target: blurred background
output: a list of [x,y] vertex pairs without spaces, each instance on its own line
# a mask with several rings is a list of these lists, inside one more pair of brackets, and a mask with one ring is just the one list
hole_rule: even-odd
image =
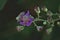
[[[41,7],[45,6],[54,13],[58,12],[58,14],[60,9],[59,8],[60,4],[60,0],[0,0],[0,40],[43,40],[43,39],[43,35],[45,32],[44,31],[38,32],[34,26],[33,28],[34,25],[33,24],[29,27],[25,27],[25,29],[23,31],[19,32],[16,30],[16,26],[19,24],[15,21],[17,20],[15,19],[18,14],[22,11],[26,11],[28,8],[31,12],[31,16],[32,14],[35,18],[36,16],[36,15],[33,10],[34,6],[35,6],[39,5],[37,6]],[[48,37],[46,36],[47,39],[44,39],[45,40],[60,40],[60,27],[56,25],[56,21],[55,23],[55,27],[54,27],[51,35],[51,39],[48,39]],[[57,21],[59,21],[58,19]],[[34,13],[34,14],[33,15],[33,13]],[[41,22],[41,24],[42,24],[42,23]]]

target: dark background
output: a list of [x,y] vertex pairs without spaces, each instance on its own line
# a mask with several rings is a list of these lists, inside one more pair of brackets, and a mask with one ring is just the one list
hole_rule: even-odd
[[[25,0],[27,1],[21,0],[16,1],[18,0],[8,0],[4,7],[2,11],[0,11],[0,40],[41,40],[43,35],[43,32],[37,32],[36,28],[32,27],[33,25],[32,26],[27,28],[27,27],[23,30],[25,31],[19,32],[18,33],[16,29],[15,29],[18,24],[17,24],[15,19],[16,17],[19,13],[20,12],[24,10],[24,11],[28,9],[30,10],[32,15],[35,16],[37,15],[33,14],[35,12],[32,11],[34,6],[37,5],[39,5],[41,7],[45,5],[46,5],[48,9],[55,13],[56,12],[58,12],[58,7],[60,4],[60,0],[36,0],[38,1],[34,0]],[[56,25],[53,29],[52,35],[52,39],[50,40],[60,40],[60,27],[55,24]]]

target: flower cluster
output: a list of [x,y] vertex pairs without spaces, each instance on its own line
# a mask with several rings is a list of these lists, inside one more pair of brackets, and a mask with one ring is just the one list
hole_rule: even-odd
[[[58,15],[58,14],[53,14],[51,11],[46,8],[46,7],[44,7],[40,9],[39,7],[34,8],[34,10],[37,14],[38,17],[37,17],[34,19],[34,17],[32,15],[31,16],[29,10],[27,10],[27,12],[22,12],[16,17],[16,19],[18,23],[23,26],[30,26],[33,23],[35,27],[35,25],[38,31],[41,31],[43,29],[44,26],[39,26],[36,24],[35,21],[43,21],[43,25],[46,25],[47,24],[47,26],[51,25],[53,27],[52,25],[54,25],[54,23],[56,20],[59,20],[60,17],[56,19],[54,19],[52,18],[53,15]],[[39,17],[40,17],[40,13],[42,9],[42,11],[46,12],[46,14],[48,17],[47,17],[47,20],[41,19]],[[57,22],[57,24],[60,24],[60,22]],[[19,28],[23,28],[19,26],[19,28],[18,29],[21,30]],[[51,25],[51,23],[53,24]],[[60,16],[60,14],[59,15]],[[24,28],[23,29],[24,29]]]

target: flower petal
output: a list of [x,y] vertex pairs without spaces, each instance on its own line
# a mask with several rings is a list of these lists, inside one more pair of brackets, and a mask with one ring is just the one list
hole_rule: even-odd
[[44,28],[41,26],[37,26],[37,30],[40,31]]
[[20,21],[20,24],[24,26],[25,26],[25,23]]
[[28,18],[31,19],[27,22],[27,26],[30,26],[34,19],[35,18]]
[[[29,9],[25,15],[24,13],[26,12],[22,12],[19,16],[20,16],[19,21],[20,19],[19,24],[20,24],[24,26],[30,26],[34,18],[30,16],[32,15],[29,14]],[[22,13],[23,13],[23,14],[22,15]]]
[[16,27],[17,31],[22,31],[24,28],[24,26],[18,26]]
[[29,9],[25,15],[28,16],[30,15]]

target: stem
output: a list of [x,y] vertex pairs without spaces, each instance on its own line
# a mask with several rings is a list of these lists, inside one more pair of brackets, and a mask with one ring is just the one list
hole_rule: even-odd
[[34,26],[36,26],[38,25],[34,22],[33,21]]
[[37,14],[38,16],[38,20],[39,18],[39,13]]
[[36,18],[34,21],[47,21],[45,20]]

